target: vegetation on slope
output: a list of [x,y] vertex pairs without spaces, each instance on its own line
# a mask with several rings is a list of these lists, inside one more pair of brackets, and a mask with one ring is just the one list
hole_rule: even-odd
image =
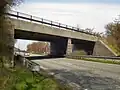
[[16,68],[12,69],[2,68],[4,69],[0,70],[0,90],[69,90],[69,88],[67,87],[62,86],[58,83],[57,83],[55,79],[48,76],[47,77],[44,75],[36,73],[33,74],[32,72],[27,69],[23,68],[17,66]]
[[81,57],[78,55],[73,55],[75,56],[68,55],[67,58],[75,59],[80,60],[88,61],[97,62],[111,64],[116,64],[120,65],[120,60],[108,59],[95,58],[86,58],[88,57],[84,58],[86,57]]
[[120,18],[116,19],[112,22],[108,24],[107,24],[105,28],[106,28],[106,39],[110,47],[119,55],[120,55]]

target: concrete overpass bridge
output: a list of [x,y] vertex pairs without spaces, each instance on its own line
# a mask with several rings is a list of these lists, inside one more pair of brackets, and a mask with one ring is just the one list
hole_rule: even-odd
[[112,56],[115,54],[105,45],[98,41],[98,37],[97,37],[93,35],[92,34],[80,29],[81,28],[74,27],[67,25],[52,21],[41,18],[40,18],[33,16],[18,12],[13,11],[9,13],[6,14],[9,15],[11,20],[14,25],[14,38],[17,39],[35,40],[40,41],[46,41],[51,43],[50,48],[51,46],[50,54],[56,56],[63,56],[63,55],[71,53],[76,50],[83,50],[89,55],[95,55],[108,56]]

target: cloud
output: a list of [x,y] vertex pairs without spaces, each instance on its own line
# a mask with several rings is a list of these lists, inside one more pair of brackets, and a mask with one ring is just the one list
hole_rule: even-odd
[[120,5],[114,4],[108,4],[92,3],[75,3],[71,4],[73,3],[66,4],[68,3],[63,4],[61,3],[30,3],[26,3],[19,6],[20,7],[12,8],[15,10],[26,13],[39,17],[55,21],[69,25],[75,26],[79,25],[79,27],[84,29],[87,28],[95,28],[95,30],[93,31],[99,32],[103,32],[105,31],[104,26],[110,22],[112,22],[120,13]]

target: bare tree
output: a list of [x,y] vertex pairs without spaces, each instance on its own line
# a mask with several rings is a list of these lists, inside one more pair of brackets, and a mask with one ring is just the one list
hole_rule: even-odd
[[109,42],[109,43],[115,46],[118,52],[120,52],[120,18],[117,19],[116,19],[111,23],[110,23],[105,26],[106,30],[106,33],[107,39],[111,39],[107,41]]
[[2,57],[8,57],[8,62],[12,62],[10,61],[13,60],[13,55],[14,41],[14,31],[13,26],[8,16],[4,14],[4,13],[9,11],[12,6],[17,5],[22,1],[20,0],[1,0],[0,3],[0,54],[1,60],[0,58],[1,62],[3,62],[2,59],[3,61]]

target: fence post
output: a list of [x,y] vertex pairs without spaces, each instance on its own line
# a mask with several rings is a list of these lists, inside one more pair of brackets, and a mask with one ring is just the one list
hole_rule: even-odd
[[43,18],[41,18],[42,22],[43,25]]
[[73,31],[75,31],[74,28],[75,27],[72,27]]
[[52,20],[51,22],[51,28],[52,26]]
[[66,24],[66,28],[67,30],[67,26]]
[[24,56],[23,61],[23,66],[25,66],[26,61]]
[[28,69],[28,64],[29,64],[27,60],[26,61],[26,66]]
[[32,14],[30,17],[30,21],[32,22]]
[[17,20],[19,16],[19,12],[17,12]]
[[61,25],[59,22],[59,29]]

